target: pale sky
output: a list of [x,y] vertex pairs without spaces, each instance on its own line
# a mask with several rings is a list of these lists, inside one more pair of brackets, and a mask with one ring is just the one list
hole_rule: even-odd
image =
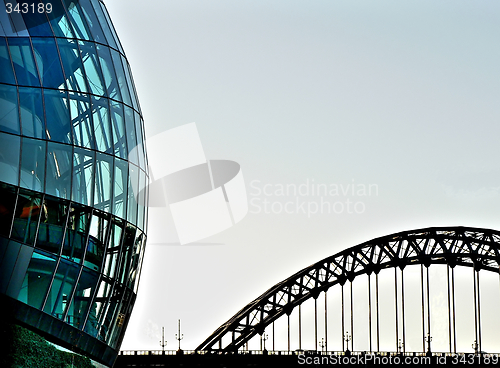
[[[270,287],[304,267],[342,250],[379,236],[422,227],[456,225],[499,229],[500,195],[500,108],[500,1],[231,1],[157,0],[153,1],[109,0],[105,2],[130,62],[149,136],[195,121],[207,158],[233,160],[240,163],[251,203],[248,215],[236,226],[202,241],[204,245],[168,246],[172,232],[165,209],[151,209],[147,245],[139,294],[122,349],[159,349],[160,329],[164,325],[168,349],[176,349],[177,319],[182,319],[183,349],[193,349],[240,309]],[[377,188],[366,194],[357,192],[322,198],[327,202],[360,203],[354,213],[325,211],[310,215],[291,205],[289,213],[279,212],[286,202],[301,201],[314,206],[321,203],[320,196],[280,196],[279,188],[314,183],[347,188]],[[264,199],[275,209],[265,212]]]

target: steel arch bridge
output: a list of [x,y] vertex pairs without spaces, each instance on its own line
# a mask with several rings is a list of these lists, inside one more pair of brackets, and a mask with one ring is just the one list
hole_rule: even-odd
[[[369,281],[371,273],[377,276],[382,269],[395,268],[395,273],[400,268],[402,276],[405,267],[409,265],[421,265],[422,283],[422,332],[425,336],[424,307],[424,268],[427,272],[427,303],[429,300],[429,276],[428,269],[431,264],[446,264],[449,276],[450,270],[453,278],[455,265],[474,268],[474,295],[476,351],[481,351],[481,334],[479,286],[479,271],[484,270],[499,273],[500,257],[500,231],[487,229],[464,227],[433,227],[401,232],[377,238],[344,250],[301,270],[290,277],[272,287],[242,309],[216,330],[201,344],[195,350],[200,351],[216,351],[220,353],[232,353],[241,348],[253,337],[264,333],[265,328],[284,315],[290,315],[295,308],[311,298],[317,299],[321,292],[325,292],[325,310],[326,308],[326,291],[333,286],[341,284],[343,297],[343,285],[350,280],[352,298],[352,281],[359,275],[367,274]],[[448,275],[448,314],[450,318],[450,353],[451,349],[450,280]],[[422,337],[424,347],[426,340],[430,352],[430,335]],[[427,314],[428,322],[427,331],[430,331],[430,310],[427,304]],[[455,308],[454,278],[453,283],[453,317]],[[403,327],[404,325],[404,295],[403,297]],[[378,313],[378,288],[377,290],[377,315]],[[454,344],[456,350],[456,340]]]

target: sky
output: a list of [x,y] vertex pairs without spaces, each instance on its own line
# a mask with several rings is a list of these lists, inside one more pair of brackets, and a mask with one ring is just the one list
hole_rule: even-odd
[[[433,226],[465,226],[499,229],[500,196],[499,127],[500,73],[500,5],[499,1],[320,1],[249,1],[155,0],[141,3],[129,0],[106,0],[105,2],[129,60],[145,120],[146,135],[150,137],[170,129],[195,122],[207,158],[233,160],[241,165],[249,202],[249,214],[235,226],[195,244],[177,245],[171,239],[174,230],[166,208],[150,208],[148,239],[137,302],[121,349],[126,350],[158,350],[163,325],[168,349],[176,349],[177,320],[182,319],[182,349],[194,349],[220,325],[270,287],[308,265],[370,239],[400,231]],[[311,191],[321,185],[330,191],[318,196]],[[162,155],[161,149],[149,150],[148,155]],[[301,194],[292,192],[302,186]]]

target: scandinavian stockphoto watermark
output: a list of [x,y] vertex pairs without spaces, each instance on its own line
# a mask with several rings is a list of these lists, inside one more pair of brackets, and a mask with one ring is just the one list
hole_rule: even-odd
[[313,179],[307,179],[301,183],[265,183],[259,180],[251,180],[250,188],[249,212],[253,214],[301,214],[309,217],[317,215],[363,214],[366,210],[366,198],[379,196],[379,189],[377,184],[358,183],[353,179],[347,183],[325,183],[317,182]]

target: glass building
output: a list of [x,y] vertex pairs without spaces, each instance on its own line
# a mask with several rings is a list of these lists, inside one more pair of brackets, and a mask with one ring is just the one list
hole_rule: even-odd
[[118,352],[136,296],[146,238],[147,210],[147,161],[144,143],[144,124],[129,65],[103,2],[98,0],[35,0],[20,2],[28,4],[27,12],[14,1],[0,0],[0,302],[4,316],[41,335],[51,342],[87,356],[108,366],[112,365]]

